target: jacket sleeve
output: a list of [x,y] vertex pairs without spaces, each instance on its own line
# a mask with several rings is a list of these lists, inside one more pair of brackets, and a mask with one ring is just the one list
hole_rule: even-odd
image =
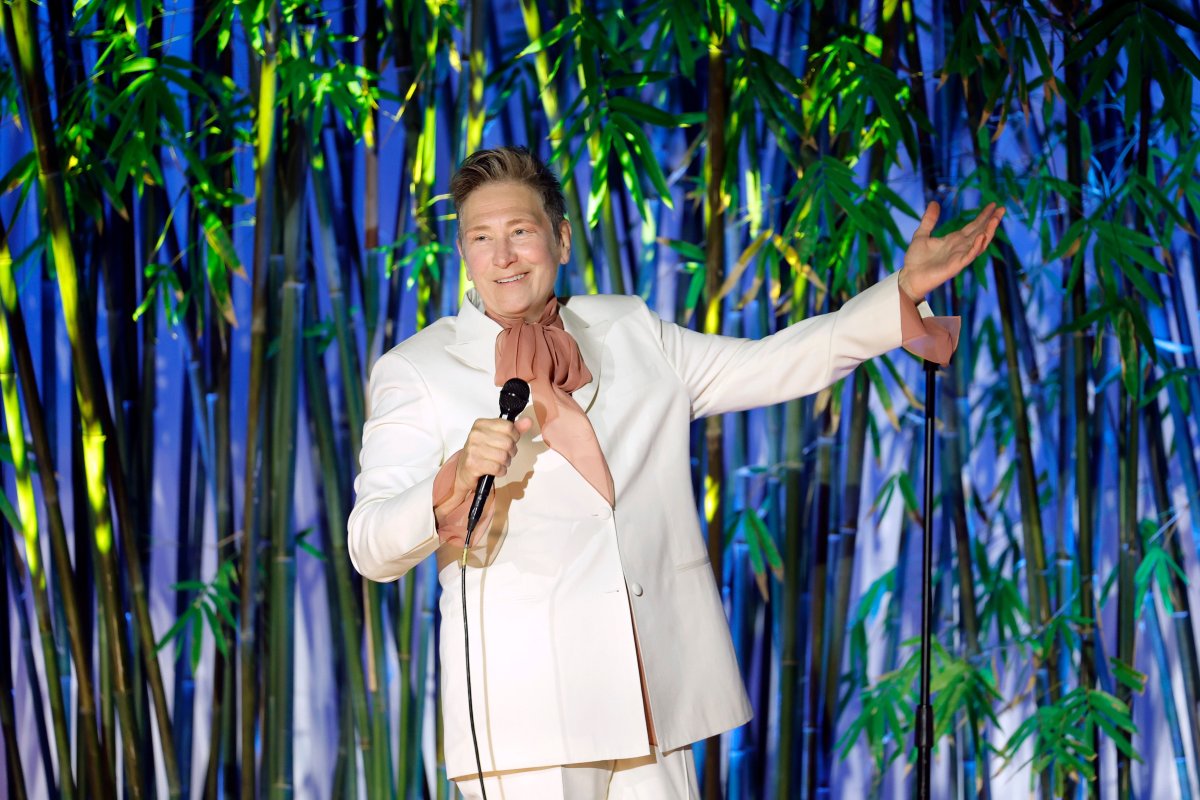
[[898,278],[895,273],[847,301],[839,311],[807,318],[760,340],[753,340],[704,334],[667,322],[660,322],[663,350],[691,396],[692,419],[782,402],[819,391],[851,372],[859,363],[900,346],[902,337]]
[[393,351],[381,357],[372,372],[368,397],[369,417],[364,426],[360,456],[360,472],[355,482],[356,500],[348,521],[348,551],[352,562],[363,576],[376,581],[392,581],[403,575],[440,546],[433,509],[434,479],[446,456],[435,404],[421,373],[401,354]]

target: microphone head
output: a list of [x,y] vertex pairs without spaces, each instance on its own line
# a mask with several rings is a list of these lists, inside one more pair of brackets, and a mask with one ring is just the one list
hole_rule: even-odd
[[513,420],[524,409],[528,402],[530,394],[530,388],[527,382],[518,378],[510,378],[502,387],[500,395],[500,405],[501,415],[509,420]]

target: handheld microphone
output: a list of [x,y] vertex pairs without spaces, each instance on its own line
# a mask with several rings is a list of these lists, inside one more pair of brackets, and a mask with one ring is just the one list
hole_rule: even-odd
[[[500,393],[500,418],[513,422],[527,404],[530,396],[530,389],[527,382],[518,378],[510,378],[503,386]],[[465,544],[469,544],[471,536],[481,516],[487,498],[493,487],[495,475],[484,475],[479,480],[468,514],[466,526],[467,534]]]

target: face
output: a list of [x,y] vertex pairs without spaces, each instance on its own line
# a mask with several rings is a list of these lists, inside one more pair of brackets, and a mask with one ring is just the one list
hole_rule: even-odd
[[525,184],[512,182],[496,182],[482,185],[469,194],[459,209],[459,250],[466,263],[468,273],[488,310],[501,316],[522,318],[535,323],[554,290],[558,268],[569,260],[571,237],[570,224],[564,220],[558,232],[554,231],[537,192]]

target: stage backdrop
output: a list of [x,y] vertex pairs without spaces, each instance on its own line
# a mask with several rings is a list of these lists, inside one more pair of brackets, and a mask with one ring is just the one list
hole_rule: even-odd
[[1192,609],[1199,529],[1198,215],[1197,0],[986,2],[583,1],[579,0],[141,1],[4,0],[0,60],[0,379],[4,399],[1,700],[7,797],[150,797],[450,797],[438,747],[436,576],[431,562],[391,586],[358,580],[344,550],[369,369],[385,349],[458,306],[464,284],[445,187],[455,163],[480,145],[526,142],[563,174],[576,241],[561,291],[639,293],[664,317],[709,332],[758,337],[833,307],[894,269],[926,201],[941,201],[945,231],[991,200],[1009,210],[995,245],[931,303],[965,320],[959,353],[938,376],[935,508],[921,508],[923,373],[907,354],[883,356],[817,397],[696,425],[693,484],[756,716],[747,726],[696,747],[706,798],[906,797],[911,791],[921,515],[934,514],[936,603],[934,671],[937,797],[1193,797],[1200,767],[1200,668]]

